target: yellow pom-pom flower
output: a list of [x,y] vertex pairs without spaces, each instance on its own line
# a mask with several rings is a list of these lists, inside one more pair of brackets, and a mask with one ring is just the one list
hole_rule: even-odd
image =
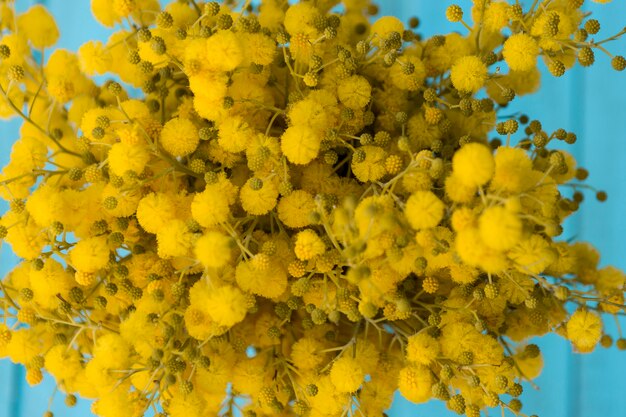
[[488,71],[486,66],[478,56],[466,56],[457,60],[452,67],[450,75],[453,85],[459,90],[465,92],[474,93],[483,87],[488,77]]
[[239,117],[229,117],[220,122],[219,129],[218,142],[226,151],[236,153],[245,150],[255,135],[249,124]]
[[532,69],[536,66],[537,58],[539,54],[539,47],[534,38],[527,34],[523,33],[519,33],[513,35],[506,40],[503,47],[502,53],[505,60],[510,69],[516,71],[528,71]]
[[149,161],[151,156],[147,148],[141,144],[134,145],[125,143],[117,143],[111,146],[108,156],[109,168],[112,173],[118,176],[122,176],[130,171],[140,175]]
[[582,352],[591,352],[595,347],[599,341],[602,334],[602,322],[600,317],[596,314],[586,309],[579,309],[571,316],[566,325],[567,335],[568,338],[577,349]]
[[195,242],[194,252],[196,257],[205,267],[214,268],[218,268],[224,266],[231,258],[231,252],[234,242],[231,238],[219,232],[209,231]]
[[364,381],[365,373],[359,360],[346,353],[334,361],[330,373],[331,381],[339,393],[349,393],[357,391]]
[[57,42],[60,34],[53,17],[44,6],[39,4],[33,6],[18,18],[18,27],[35,48],[40,49],[51,47]]
[[338,87],[337,94],[341,103],[350,108],[355,109],[360,109],[366,106],[370,102],[372,88],[367,79],[361,76],[355,75],[341,81]]
[[230,214],[229,202],[223,198],[218,187],[212,186],[213,187],[208,187],[201,193],[195,195],[191,204],[191,212],[193,217],[201,226],[208,227],[227,221]]
[[470,143],[462,147],[453,157],[453,168],[455,177],[463,184],[468,187],[473,187],[485,185],[492,177],[494,172],[495,166],[493,155],[487,146],[477,143]]
[[157,233],[158,253],[161,258],[168,259],[174,257],[179,257],[188,255],[193,245],[194,236],[193,235],[184,221],[176,219],[166,225]]
[[437,226],[441,220],[444,214],[445,207],[443,203],[435,194],[430,191],[419,191],[412,194],[407,201],[405,209],[405,214],[410,225],[416,230],[431,228]]
[[320,149],[321,139],[314,129],[304,126],[290,126],[284,133],[281,138],[281,150],[290,162],[300,165],[308,164],[317,157]]
[[423,403],[431,398],[431,388],[433,381],[430,369],[422,365],[413,365],[400,370],[398,378],[398,388],[401,394],[408,400],[414,403]]
[[[514,0],[475,1],[465,20],[461,5],[447,7],[446,18],[468,30],[423,38],[415,34],[419,20],[410,18],[406,26],[396,16],[373,17],[377,9],[368,0],[265,0],[244,10],[233,1],[90,0],[94,18],[108,28],[117,27],[106,42],[86,41],[77,51],[51,47],[60,37],[52,15],[40,5],[23,12],[12,0],[0,0],[0,119],[25,118],[0,174],[0,237],[21,260],[3,280],[0,314],[12,319],[0,325],[0,355],[26,366],[26,382],[37,385],[48,371],[73,406],[77,395],[94,399],[92,411],[100,417],[139,416],[149,409],[172,417],[199,417],[226,414],[225,403],[241,404],[240,414],[325,417],[351,414],[381,417],[398,390],[409,401],[445,400],[449,409],[473,417],[501,404],[502,396],[522,394],[519,382],[538,376],[543,363],[540,350],[524,341],[551,332],[568,337],[577,352],[611,346],[613,336],[603,333],[602,317],[623,311],[625,275],[614,267],[600,267],[600,254],[589,245],[561,239],[563,222],[586,198],[588,173],[563,148],[578,138],[549,120],[526,120],[525,112],[509,114],[510,101],[538,90],[540,54],[556,77],[579,60],[587,68],[594,60],[592,37],[608,27],[586,16],[581,0],[544,1],[542,7],[523,8]],[[614,54],[611,64],[618,71],[626,68],[626,58]],[[521,400],[507,398],[507,409],[520,414]],[[588,301],[568,318],[567,304]],[[603,44],[608,51],[623,33],[601,36],[615,42]],[[505,60],[508,72],[495,67]]]
[[314,230],[306,229],[306,230],[299,232],[296,237],[294,250],[297,257],[302,260],[308,260],[324,253],[326,248],[324,243]]
[[230,285],[226,285],[211,291],[209,298],[205,301],[211,306],[209,313],[212,319],[218,324],[222,326],[231,327],[235,324],[243,320],[246,315],[247,309],[246,297],[239,288]]
[[111,68],[112,62],[112,53],[99,41],[91,41],[84,44],[79,48],[78,53],[81,68],[86,74],[91,75],[97,74],[101,75],[107,72]]
[[284,22],[285,28],[289,34],[294,35],[301,33],[311,37],[318,33],[315,23],[316,19],[320,14],[319,10],[314,5],[304,2],[306,3],[299,3],[291,5],[287,10],[284,16]]
[[407,338],[406,357],[409,361],[422,365],[429,365],[439,356],[441,348],[438,341],[426,332],[421,332]]
[[114,10],[111,6],[110,0],[91,0],[91,10],[93,15],[97,21],[101,24],[106,27],[112,27],[122,19]]
[[185,156],[188,155],[194,151],[198,145],[200,140],[197,127],[190,120],[178,118],[174,118],[167,122],[162,129],[161,134],[160,143],[167,152],[177,157]]
[[316,209],[316,205],[313,196],[309,193],[303,190],[296,190],[288,195],[281,198],[277,208],[279,219],[287,226],[293,228],[299,228],[304,227],[310,224],[310,214]]
[[141,199],[137,207],[136,214],[137,219],[142,228],[148,232],[156,234],[166,225],[175,218],[175,214],[176,206],[173,198],[170,194],[162,193],[150,193]]
[[70,258],[72,266],[77,270],[83,272],[95,272],[106,266],[109,260],[109,249],[105,237],[94,237],[91,238],[80,240],[73,248],[70,253]]
[[494,250],[505,251],[517,245],[521,239],[522,233],[522,223],[519,217],[513,212],[501,206],[493,206],[484,210],[479,219],[479,228],[481,237],[487,246]]
[[252,178],[241,188],[240,195],[242,206],[249,214],[256,215],[262,215],[267,213],[276,206],[279,193],[276,184],[272,180],[263,181],[257,178]]
[[404,25],[401,20],[394,16],[384,16],[377,19],[373,24],[371,28],[371,33],[377,37],[382,40],[386,39],[390,33],[396,32],[397,33],[402,34],[404,30]]

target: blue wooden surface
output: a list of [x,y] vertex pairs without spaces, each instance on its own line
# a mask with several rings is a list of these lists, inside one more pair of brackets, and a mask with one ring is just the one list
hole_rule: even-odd
[[[544,75],[541,91],[538,95],[516,99],[515,109],[525,109],[529,116],[541,118],[547,129],[564,128],[578,133],[579,142],[569,149],[583,166],[591,171],[589,183],[609,192],[609,201],[602,205],[589,198],[580,212],[567,226],[566,235],[592,242],[602,253],[602,265],[613,264],[626,270],[625,250],[626,218],[623,214],[626,203],[626,164],[622,161],[626,154],[626,75],[613,72],[605,56],[598,56],[596,66],[586,71],[575,69],[559,80]],[[626,402],[623,398],[623,377],[626,373],[626,352],[600,349],[589,355],[574,355],[568,343],[556,336],[548,336],[537,341],[542,348],[546,365],[537,382],[542,391],[535,391],[526,385],[524,397],[524,412],[542,417],[626,417]],[[40,386],[29,388],[24,381],[24,369],[0,360],[0,417],[40,417],[47,408],[50,395],[54,389],[54,381],[48,376]],[[45,0],[46,4],[55,16],[61,29],[60,47],[76,50],[86,39],[106,39],[109,32],[93,21],[89,9],[89,0]],[[445,21],[444,11],[449,4],[458,3],[465,7],[469,6],[470,0],[380,0],[382,13],[395,15],[406,21],[411,15],[419,16],[422,22],[420,30],[425,35],[461,29]],[[603,22],[602,34],[616,33],[626,22],[626,1],[617,0],[607,6],[590,3],[586,7]],[[409,416],[440,417],[453,415],[440,402],[416,406],[398,397],[390,413],[392,417]],[[12,141],[17,138],[18,121],[0,123],[0,164],[5,165]],[[77,407],[68,410],[62,403],[62,396],[57,396],[52,407],[56,416],[90,416],[88,401],[80,401]],[[6,273],[16,261],[5,247],[0,250],[0,275]],[[613,52],[626,55],[626,40],[610,45]],[[35,0],[15,0],[19,10],[29,7]],[[607,321],[607,327],[615,331],[615,324]]]

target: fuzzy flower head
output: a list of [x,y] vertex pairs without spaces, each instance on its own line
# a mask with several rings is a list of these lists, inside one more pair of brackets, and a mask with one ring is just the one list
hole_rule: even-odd
[[[556,0],[527,9],[512,0],[474,1],[471,9],[453,4],[440,9],[453,27],[451,33],[425,37],[415,32],[420,20],[377,15],[377,8],[365,0],[263,1],[250,7],[230,1],[89,0],[94,20],[112,32],[106,41],[88,40],[74,51],[54,47],[60,33],[52,14],[39,4],[26,10],[0,0],[0,119],[24,119],[0,173],[0,196],[6,208],[0,216],[0,240],[20,261],[2,280],[0,306],[9,323],[0,324],[0,355],[25,366],[27,383],[38,385],[47,371],[72,406],[81,396],[94,399],[92,410],[98,417],[141,416],[147,410],[173,417],[225,416],[231,411],[223,404],[237,404],[245,416],[384,416],[396,391],[414,404],[440,399],[454,413],[476,417],[504,403],[516,415],[531,415],[521,404],[522,382],[537,377],[544,362],[539,347],[525,341],[552,332],[568,337],[577,353],[613,345],[601,322],[624,311],[624,273],[603,263],[593,246],[563,238],[563,224],[590,196],[605,202],[607,194],[585,183],[590,175],[565,148],[580,138],[549,120],[531,120],[524,111],[508,112],[521,96],[537,92],[543,76],[562,76],[577,60],[587,71],[606,64],[595,55],[609,52],[612,70],[626,71],[626,58],[611,51],[625,33],[609,33],[582,0]],[[582,305],[568,318],[568,306],[573,302]],[[614,343],[623,351],[626,343],[621,337]]]

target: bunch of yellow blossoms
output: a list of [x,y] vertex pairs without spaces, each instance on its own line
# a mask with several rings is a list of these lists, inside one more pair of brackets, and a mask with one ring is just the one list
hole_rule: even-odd
[[[539,88],[541,64],[557,77],[575,65],[591,66],[596,52],[608,54],[616,71],[626,69],[626,58],[611,55],[604,45],[626,32],[596,40],[601,24],[580,9],[584,0],[535,0],[530,6],[496,0],[474,0],[470,11],[453,4],[446,13],[460,32],[423,39],[415,30],[418,19],[372,18],[378,11],[368,0],[263,1],[259,5],[177,0],[161,9],[158,0],[91,0],[94,18],[115,30],[107,42],[87,41],[76,54],[59,48],[46,55],[60,35],[52,17],[41,5],[17,15],[10,0],[1,1],[0,117],[20,116],[25,120],[0,177],[0,196],[11,205],[0,221],[0,236],[23,261],[1,282],[0,354],[26,366],[28,383],[39,384],[44,370],[53,375],[71,406],[78,396],[95,399],[92,411],[102,417],[133,417],[151,413],[173,417],[228,416],[383,416],[396,390],[415,404],[439,398],[454,412],[472,417],[493,406],[522,416],[521,383],[537,376],[542,368],[541,350],[527,339],[553,331],[569,339],[578,352],[591,352],[598,343],[610,347],[612,338],[604,333],[600,314],[623,315],[625,275],[613,267],[598,269],[599,255],[591,246],[562,239],[562,222],[582,203],[587,174],[566,151],[549,149],[554,142],[574,143],[577,135],[561,128],[551,133],[525,115],[501,116],[508,103]],[[105,74],[111,78],[100,86],[91,77]],[[618,338],[617,347],[626,350],[626,339]]]

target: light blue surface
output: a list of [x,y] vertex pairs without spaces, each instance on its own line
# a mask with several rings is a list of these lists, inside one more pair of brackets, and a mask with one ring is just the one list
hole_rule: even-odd
[[[590,198],[583,204],[581,212],[567,225],[567,236],[592,242],[602,252],[602,265],[612,264],[626,269],[625,251],[626,217],[623,213],[626,206],[626,96],[626,73],[620,74],[611,69],[607,58],[598,54],[596,65],[590,70],[575,69],[559,80],[545,75],[541,92],[531,97],[516,99],[516,108],[525,110],[530,117],[541,118],[548,131],[561,127],[578,133],[579,142],[569,149],[581,164],[591,172],[588,182],[609,192],[609,202],[600,204]],[[551,335],[538,341],[543,350],[546,366],[537,381],[542,390],[538,392],[526,385],[523,397],[525,413],[548,417],[626,417],[626,402],[623,397],[624,379],[626,372],[626,352],[600,349],[589,355],[574,355],[569,344],[558,337]],[[49,376],[38,387],[28,387],[24,381],[24,369],[0,360],[0,417],[39,417],[47,409],[49,397],[54,390],[54,381]],[[106,39],[109,32],[92,21],[89,9],[89,0],[45,0],[56,18],[62,33],[59,46],[74,50],[87,39]],[[444,20],[445,7],[454,2],[447,0],[380,0],[382,13],[395,15],[406,21],[411,15],[419,16],[422,23],[420,31],[426,35],[462,29]],[[588,2],[587,9],[594,11],[603,24],[601,35],[615,33],[626,24],[626,1],[616,0],[611,4],[602,6]],[[446,417],[454,415],[438,402],[415,406],[398,396],[390,416]],[[0,123],[0,165],[6,164],[12,141],[17,138],[18,121]],[[79,417],[90,416],[88,402],[82,401],[73,409],[65,408],[61,394],[57,396],[52,408],[56,416]],[[16,261],[5,246],[0,253],[0,274],[6,273]],[[626,55],[626,39],[609,44],[612,52]],[[32,0],[16,0],[17,7],[23,9],[32,4]],[[615,323],[607,322],[607,326],[616,335]],[[469,0],[456,1],[465,8]]]

